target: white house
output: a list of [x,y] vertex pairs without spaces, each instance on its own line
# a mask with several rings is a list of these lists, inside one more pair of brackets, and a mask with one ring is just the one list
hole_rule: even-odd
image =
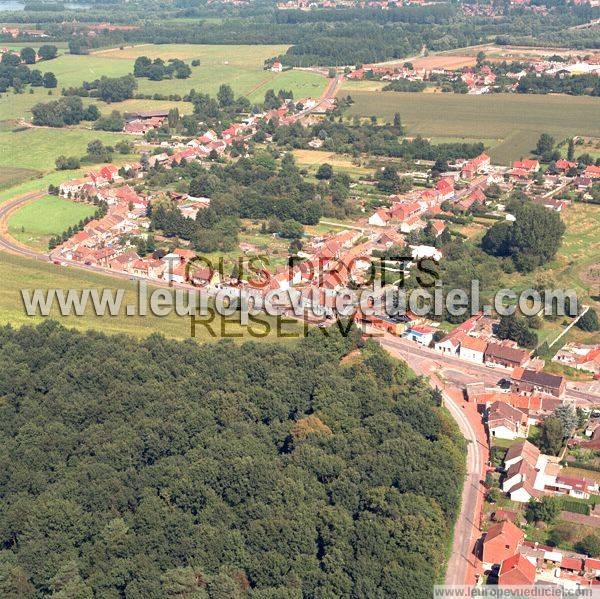
[[462,337],[460,344],[459,353],[460,358],[479,363],[484,363],[484,356],[488,343],[484,340],[466,335]]
[[385,227],[390,220],[390,216],[388,211],[384,209],[379,209],[369,217],[368,222],[369,224],[374,226]]
[[413,325],[406,329],[403,336],[415,342],[427,347],[431,344],[436,329],[432,327],[425,325]]

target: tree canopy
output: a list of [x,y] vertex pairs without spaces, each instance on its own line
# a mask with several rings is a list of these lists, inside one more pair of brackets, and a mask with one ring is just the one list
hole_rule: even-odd
[[460,502],[464,444],[458,431],[428,385],[370,341],[360,348],[360,357],[347,363],[339,361],[360,342],[357,334],[324,336],[318,329],[291,345],[175,342],[154,334],[145,340],[70,331],[50,321],[38,326],[0,329],[0,472],[0,596],[125,597],[138,598],[191,597],[390,596],[410,598],[428,596],[442,569],[450,530]]

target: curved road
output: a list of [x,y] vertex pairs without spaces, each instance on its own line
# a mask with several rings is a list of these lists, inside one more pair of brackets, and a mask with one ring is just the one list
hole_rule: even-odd
[[18,197],[0,205],[0,250],[6,251],[10,253],[19,254],[31,258],[40,260],[49,261],[50,259],[48,255],[36,251],[21,244],[15,240],[9,235],[7,221],[11,214],[26,204],[40,198],[46,196],[45,192],[35,191]]

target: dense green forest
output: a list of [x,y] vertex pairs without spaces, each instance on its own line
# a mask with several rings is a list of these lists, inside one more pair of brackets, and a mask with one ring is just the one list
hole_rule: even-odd
[[294,345],[175,342],[154,335],[143,341],[68,330],[51,321],[34,327],[0,329],[0,594],[3,598],[54,597],[153,598],[248,597],[427,597],[443,569],[450,530],[459,505],[464,446],[457,429],[424,380],[413,377],[404,364],[393,360],[373,342],[362,342],[357,332],[327,336],[317,329]]

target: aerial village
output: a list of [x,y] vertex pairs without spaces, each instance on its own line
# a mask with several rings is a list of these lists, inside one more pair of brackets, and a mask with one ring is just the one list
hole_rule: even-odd
[[600,74],[600,56],[596,54],[588,54],[584,56],[555,56],[520,58],[511,62],[498,60],[478,61],[476,65],[457,68],[439,66],[419,67],[410,62],[391,64],[366,64],[347,69],[347,79],[356,81],[367,80],[386,82],[388,86],[383,89],[395,90],[394,81],[404,86],[397,91],[422,91],[426,86],[446,93],[451,91],[476,95],[500,92],[512,92],[523,91],[519,86],[523,87],[530,78],[538,79],[543,76],[565,78]]
[[[552,170],[542,172],[537,159],[518,159],[510,167],[493,165],[489,156],[484,153],[472,159],[456,160],[446,171],[432,175],[431,163],[418,175],[427,179],[428,185],[416,187],[404,193],[388,195],[382,205],[335,233],[307,236],[294,264],[278,265],[258,286],[260,292],[284,291],[297,298],[306,319],[320,320],[325,327],[336,319],[336,295],[351,284],[359,288],[367,282],[373,263],[392,248],[402,248],[414,260],[441,261],[443,254],[436,244],[453,218],[479,208],[488,210],[496,219],[510,221],[515,219],[505,206],[485,196],[491,185],[505,192],[517,189],[550,211],[561,212],[570,200],[554,198],[567,188],[585,195],[594,182],[600,181],[600,166],[561,159],[554,162]],[[70,237],[51,249],[50,257],[56,264],[75,264],[119,273],[155,282],[186,287],[199,286],[209,291],[226,287],[244,289],[256,286],[252,281],[207,268],[188,268],[187,263],[196,255],[183,240],[145,256],[137,255],[135,241],[150,237],[150,220],[147,215],[153,200],[152,194],[136,191],[148,168],[158,165],[168,169],[185,162],[206,162],[217,157],[226,158],[232,144],[243,144],[252,137],[260,120],[276,119],[281,124],[297,122],[311,111],[325,113],[334,107],[334,101],[304,99],[299,102],[304,108],[299,112],[291,112],[284,102],[280,108],[252,116],[230,126],[219,135],[211,129],[186,143],[172,141],[156,143],[154,153],[143,152],[139,161],[118,166],[109,164],[83,178],[62,183],[57,190],[62,197],[104,205],[106,209],[100,218],[92,219]],[[510,368],[526,367],[531,371],[541,371],[545,362],[530,358],[530,351],[518,347],[514,341],[497,338],[494,333],[498,321],[479,313],[449,332],[440,331],[438,322],[410,314],[390,315],[383,312],[367,316],[358,310],[355,317],[366,325],[470,362]],[[597,347],[566,347],[555,358],[557,362],[599,374]],[[167,110],[129,115],[123,131],[137,137],[159,127],[167,117]],[[195,219],[199,211],[210,206],[211,198],[167,191],[168,198],[184,217]],[[256,248],[240,242],[240,255],[246,260],[256,253]],[[428,231],[429,244],[410,242],[423,231]],[[414,262],[402,265],[408,277]]]

